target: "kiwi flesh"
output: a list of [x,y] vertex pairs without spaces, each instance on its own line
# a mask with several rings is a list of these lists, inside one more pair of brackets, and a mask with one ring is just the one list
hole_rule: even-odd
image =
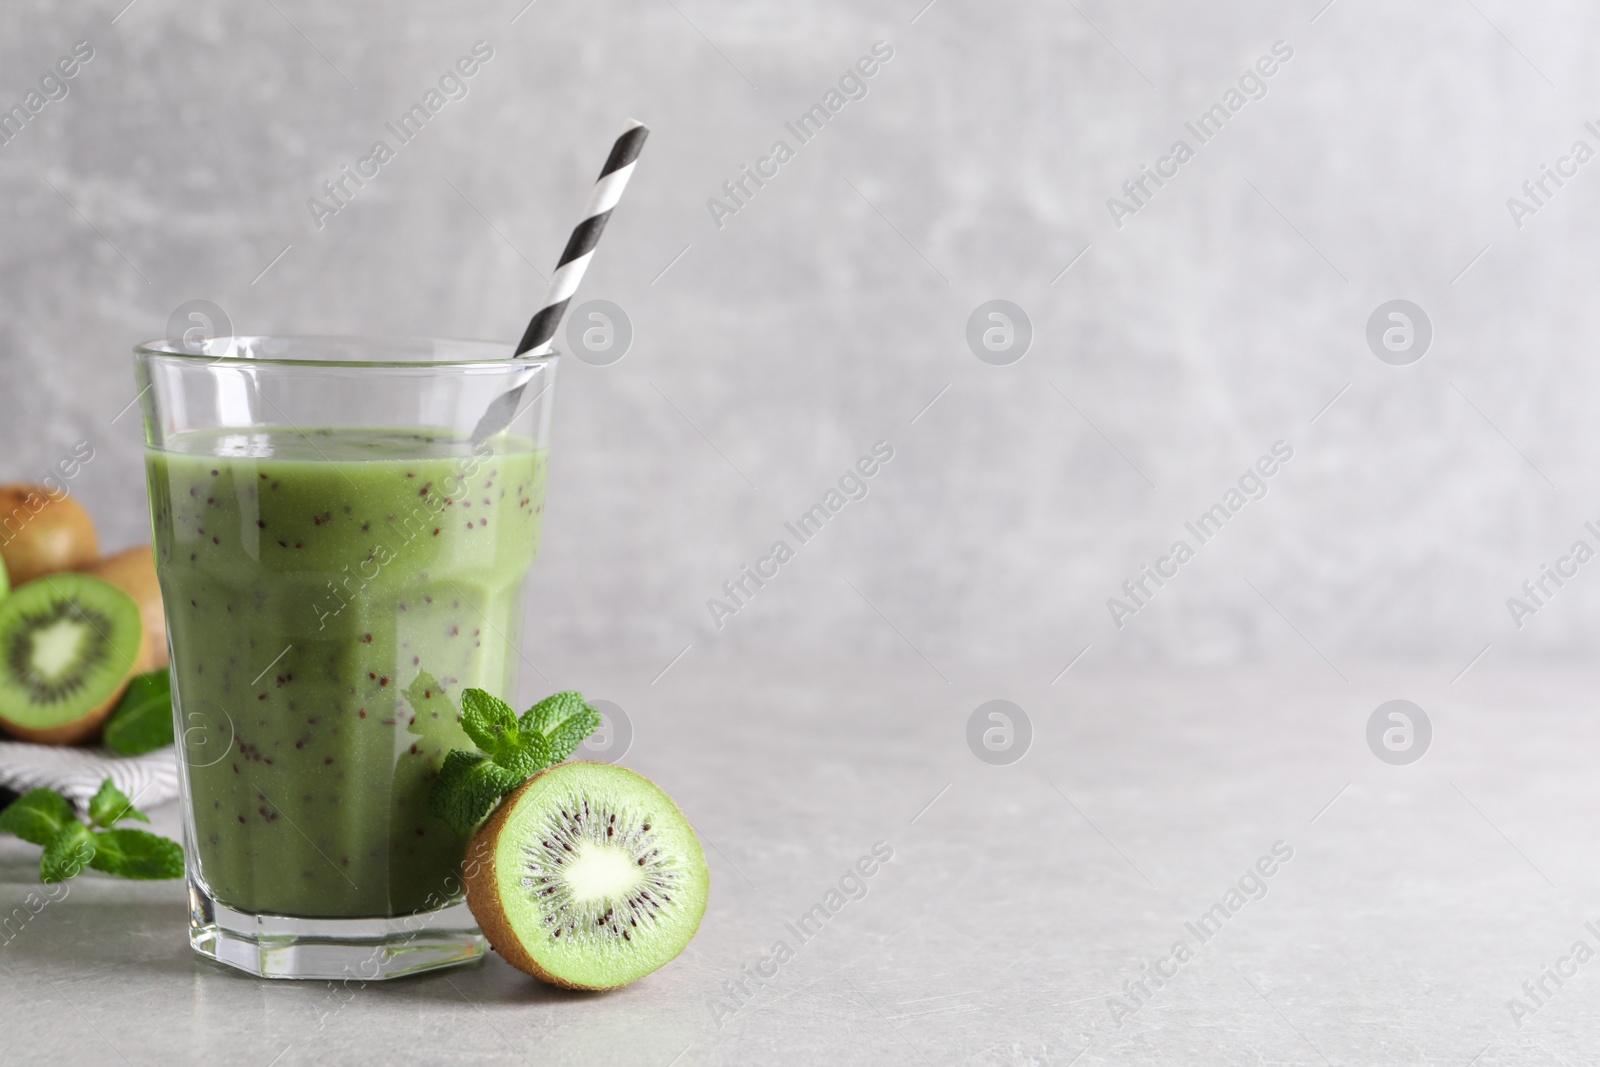
[[513,966],[547,982],[571,989],[604,990],[622,986],[653,972],[679,955],[696,933],[708,899],[709,872],[694,830],[671,799],[651,781],[624,768],[602,763],[572,762],[550,767],[512,792],[473,838],[464,863],[468,904],[492,946]]
[[137,664],[143,636],[139,608],[130,596],[106,582],[84,575],[64,573],[49,575],[23,585],[0,603],[0,728],[22,739],[54,744],[69,744],[92,738],[118,702]]

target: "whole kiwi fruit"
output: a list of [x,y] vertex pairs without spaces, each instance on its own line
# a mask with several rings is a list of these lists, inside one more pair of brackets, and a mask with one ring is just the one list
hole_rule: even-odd
[[88,514],[75,499],[59,490],[53,492],[44,486],[22,483],[0,486],[0,552],[13,586],[21,586],[45,574],[77,569],[94,561],[98,555],[98,542],[94,525]]
[[168,665],[168,646],[163,602],[151,545],[143,545],[121,551],[80,568],[80,572],[103,580],[127,593],[139,607],[144,633],[137,672],[145,673]]

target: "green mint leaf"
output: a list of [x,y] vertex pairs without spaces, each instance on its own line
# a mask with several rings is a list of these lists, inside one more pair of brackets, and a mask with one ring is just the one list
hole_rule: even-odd
[[581,716],[590,709],[578,691],[564,691],[552,695],[539,702],[522,715],[518,725],[524,735],[538,734],[549,735],[557,727],[568,720]]
[[134,677],[105,727],[104,743],[120,755],[139,755],[174,743],[174,720],[171,699],[170,674],[166,667]]
[[63,826],[47,844],[41,857],[40,871],[42,882],[49,883],[62,882],[75,876],[94,859],[96,848],[95,838],[84,824],[74,821]]
[[124,819],[130,818],[149,823],[148,816],[133,808],[129,799],[107,777],[89,804],[90,821],[96,827],[107,828]]
[[494,762],[516,778],[519,783],[549,764],[544,758],[540,748],[528,745],[518,731],[513,731],[505,734],[491,755]]
[[501,797],[521,784],[523,778],[479,754],[454,749],[447,755],[430,791],[429,810],[462,836],[470,835],[479,822],[497,805]]
[[145,831],[134,829],[111,829],[93,835],[94,850],[88,864],[96,869],[123,878],[146,880],[180,878],[184,872],[184,858],[182,848],[174,841]]
[[516,717],[509,705],[481,689],[469,688],[462,693],[462,726],[474,743],[483,751],[493,753],[501,746],[502,739],[509,735],[515,735],[517,728]]
[[0,812],[0,832],[10,833],[34,845],[46,846],[64,826],[77,821],[70,802],[50,789],[38,788],[25,793]]
[[548,697],[523,714],[518,727],[526,744],[538,754],[541,761],[540,769],[567,760],[588,736],[601,726],[602,720],[598,710],[587,704],[579,692],[565,691]]

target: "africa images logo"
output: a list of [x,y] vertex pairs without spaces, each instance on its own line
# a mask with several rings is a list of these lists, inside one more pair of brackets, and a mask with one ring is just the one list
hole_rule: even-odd
[[712,221],[719,231],[725,226],[725,219],[739,213],[769,181],[777,177],[782,167],[795,158],[799,149],[817,137],[832,118],[842,112],[848,103],[865,99],[869,92],[868,80],[876,76],[895,55],[894,47],[884,40],[878,40],[871,46],[870,54],[861,56],[823,95],[822,99],[793,120],[784,122],[785,131],[794,139],[794,146],[782,137],[774,141],[767,154],[757,158],[753,166],[742,163],[738,175],[722,183],[722,196],[708,197],[706,204]]
[[1121,230],[1125,221],[1146,207],[1157,191],[1180,174],[1180,168],[1196,156],[1197,148],[1216,138],[1231,119],[1243,110],[1249,102],[1263,99],[1269,93],[1268,82],[1294,55],[1294,49],[1286,41],[1278,40],[1272,44],[1269,55],[1263,55],[1238,78],[1236,87],[1230,86],[1215,103],[1192,121],[1185,121],[1184,128],[1195,140],[1195,146],[1181,138],[1174,142],[1167,154],[1160,157],[1152,165],[1142,165],[1138,174],[1122,183],[1123,198],[1114,196],[1107,199],[1106,205],[1115,226]]
[[357,161],[353,170],[349,164],[344,164],[336,175],[324,183],[322,191],[325,198],[309,197],[305,203],[318,231],[325,227],[327,219],[336,215],[349,205],[369,181],[377,177],[383,167],[396,158],[399,149],[418,138],[427,124],[451,102],[465,99],[470,91],[470,82],[495,55],[494,48],[482,39],[471,45],[470,54],[462,56],[437,79],[437,88],[430,88],[395,120],[385,122],[384,127],[396,142],[392,147],[387,139],[380,138],[373,143],[367,155]]

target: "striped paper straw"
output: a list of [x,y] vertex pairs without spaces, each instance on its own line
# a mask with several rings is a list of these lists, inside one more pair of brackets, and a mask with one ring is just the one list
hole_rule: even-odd
[[518,357],[528,354],[540,355],[549,349],[563,315],[586,270],[601,235],[634,169],[635,162],[649,133],[648,128],[635,120],[629,120],[624,130],[616,140],[593,188],[583,219],[574,229],[549,283],[543,305],[532,318],[515,352]]

